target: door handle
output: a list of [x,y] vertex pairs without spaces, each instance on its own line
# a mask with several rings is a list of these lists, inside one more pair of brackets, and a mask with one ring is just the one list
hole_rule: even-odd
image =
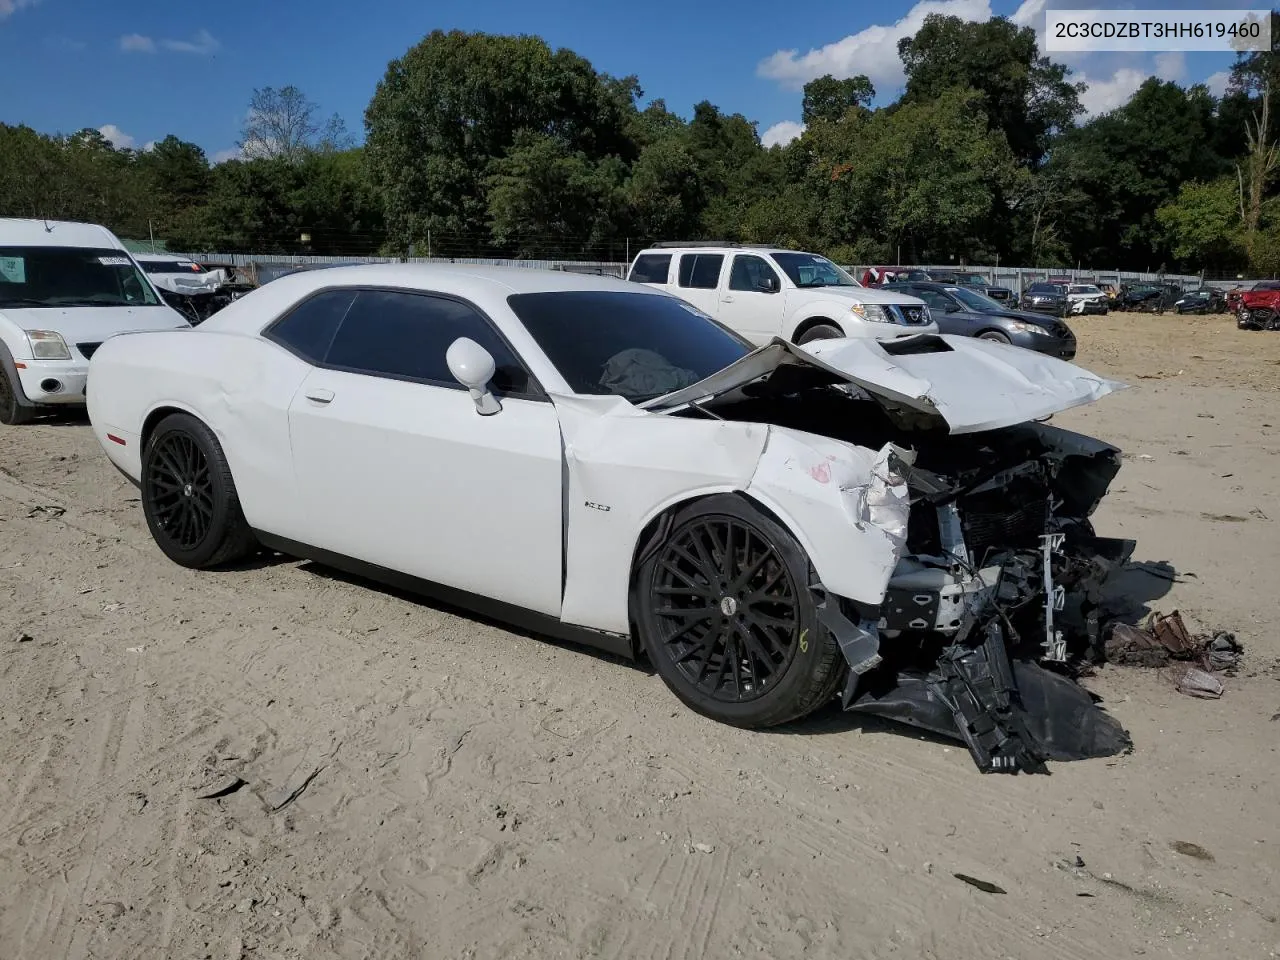
[[305,392],[306,398],[320,404],[327,404],[334,398],[334,394],[332,390],[320,388],[312,388]]
[[729,295],[722,297],[722,302],[729,303],[734,302],[734,296]]

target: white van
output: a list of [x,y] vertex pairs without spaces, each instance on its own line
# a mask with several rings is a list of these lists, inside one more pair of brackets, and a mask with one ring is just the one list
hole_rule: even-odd
[[84,404],[89,358],[106,338],[126,332],[190,328],[190,324],[168,305],[120,241],[103,226],[71,222],[0,218],[0,424],[26,423],[43,408]]
[[854,337],[887,340],[939,331],[923,301],[902,292],[865,287],[833,262],[818,254],[745,244],[700,242],[696,243],[657,243],[637,255],[627,279],[661,288],[681,298],[753,342],[762,344],[777,336],[799,344],[826,338]]

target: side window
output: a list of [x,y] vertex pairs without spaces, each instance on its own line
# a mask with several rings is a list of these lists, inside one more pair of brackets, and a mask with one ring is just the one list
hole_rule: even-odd
[[681,288],[714,289],[718,286],[718,281],[724,258],[723,254],[683,254],[680,259],[678,284]]
[[750,255],[736,255],[733,261],[729,281],[729,289],[737,291],[756,292],[765,292],[764,280],[773,279],[773,290],[780,289],[776,274],[762,258]]
[[496,393],[527,394],[531,387],[529,375],[518,359],[481,314],[467,304],[438,296],[391,291],[361,290],[339,328],[326,357],[327,364],[357,372],[458,386],[445,361],[448,348],[458,337],[469,337],[484,347],[494,358],[496,370],[492,384]]
[[330,290],[312,297],[295,306],[291,311],[272,324],[264,333],[267,338],[279,343],[314,364],[323,363],[340,324],[356,297],[355,290]]
[[634,282],[664,284],[668,283],[671,255],[660,255],[649,254],[638,256],[633,266],[629,279]]
[[921,299],[927,304],[931,311],[945,312],[952,302],[950,298],[943,294],[937,291],[928,289],[914,289],[910,291],[912,295]]

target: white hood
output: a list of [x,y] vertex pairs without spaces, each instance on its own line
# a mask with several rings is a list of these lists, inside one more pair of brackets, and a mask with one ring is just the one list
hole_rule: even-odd
[[828,373],[832,383],[848,383],[862,389],[905,425],[947,429],[952,434],[971,433],[1017,425],[1095,401],[1127,385],[1098,376],[1073,364],[1018,347],[966,337],[923,335],[886,343],[870,339],[845,338],[814,341],[802,348],[778,337],[705,380],[643,404],[646,409],[664,410],[720,395],[768,375],[784,365],[809,366]]
[[924,302],[918,298],[902,292],[863,286],[825,286],[821,287],[799,287],[795,289],[800,293],[827,296],[839,299],[874,304],[918,305]]
[[173,309],[165,305],[132,307],[122,306],[47,308],[0,308],[0,316],[5,318],[22,330],[52,330],[58,332],[69,343],[100,342],[115,334],[127,332],[166,330],[189,327],[189,323]]

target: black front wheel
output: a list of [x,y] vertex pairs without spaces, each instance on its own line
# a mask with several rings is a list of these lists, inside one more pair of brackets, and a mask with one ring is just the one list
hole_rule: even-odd
[[818,324],[809,328],[795,342],[802,345],[806,343],[821,339],[843,338],[845,334],[839,327],[832,324]]
[[29,423],[33,418],[35,410],[20,403],[17,394],[18,387],[13,384],[5,370],[0,367],[0,423],[8,425],[19,425]]
[[817,580],[803,548],[786,529],[738,495],[715,495],[685,508],[675,517],[669,537],[642,563],[637,575],[636,620],[645,652],[668,687],[691,709],[723,723],[749,728],[768,727],[803,717],[832,698],[846,671],[836,640],[817,620],[816,600],[808,586]]
[[207,568],[241,559],[251,554],[257,544],[241,508],[228,462],[215,435],[203,422],[187,414],[172,414],[160,422],[147,441],[142,464],[142,504],[148,527],[159,548],[174,562],[190,568]]
[[1010,338],[1004,334],[998,331],[985,331],[979,335],[978,339],[1007,344],[1011,344]]

